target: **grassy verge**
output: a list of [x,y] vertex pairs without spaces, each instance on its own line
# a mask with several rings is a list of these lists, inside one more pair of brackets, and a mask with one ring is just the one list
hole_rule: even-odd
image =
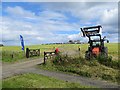
[[25,61],[35,59],[44,57],[43,56],[43,55],[31,57],[30,58],[26,58],[25,53],[21,51],[22,52],[13,51],[15,52],[7,51],[2,51],[2,62],[7,63],[13,63],[21,61]]
[[[9,62],[7,63],[16,62],[22,60],[27,60],[25,55],[26,55],[24,51],[21,51],[21,47],[19,46],[2,46],[4,47],[0,47],[0,48],[2,51],[2,62]],[[33,49],[40,49],[40,56],[29,57],[32,58],[38,58],[43,57],[43,52],[46,51],[54,51],[56,47],[60,47],[62,45],[34,45],[30,46],[26,46],[26,48]]]
[[24,52],[20,51],[22,52],[12,51],[14,52],[8,51],[2,51],[2,61],[5,62],[14,62],[20,59],[24,59],[25,57],[25,56]]
[[117,83],[119,82],[120,77],[118,71],[119,73],[119,69],[115,67],[116,68],[112,68],[104,64],[101,64],[99,61],[95,60],[90,60],[90,61],[83,59],[85,58],[80,57],[76,57],[62,56],[58,56],[56,57],[52,60],[47,60],[47,61],[46,65],[43,64],[37,67],[47,70],[59,71],[66,72],[79,75],[82,76],[89,77],[95,79],[101,79]]
[[60,80],[56,79],[41,75],[29,73],[30,74],[25,74],[16,76],[9,78],[8,78],[4,80],[3,81],[3,88],[92,88],[89,86],[83,86],[78,83],[73,83],[67,82]]

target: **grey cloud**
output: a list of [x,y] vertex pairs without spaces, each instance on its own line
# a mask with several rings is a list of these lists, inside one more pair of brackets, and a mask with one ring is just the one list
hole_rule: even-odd
[[13,16],[15,16],[20,17],[18,16],[27,17],[34,17],[35,14],[33,12],[27,11],[22,8],[18,6],[14,7],[8,7],[6,8],[6,12],[12,15]]

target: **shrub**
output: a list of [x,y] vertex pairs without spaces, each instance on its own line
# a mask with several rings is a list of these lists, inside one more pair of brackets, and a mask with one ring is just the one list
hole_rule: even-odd
[[119,71],[119,74],[116,76],[116,81],[117,79],[118,84],[120,84],[120,74],[119,76],[120,72]]
[[120,61],[114,61],[112,60],[112,56],[110,56],[107,58],[106,58],[103,56],[98,56],[97,58],[98,62],[106,66],[116,69],[120,69]]
[[111,56],[107,57],[102,56],[104,55],[99,55],[97,58],[97,60],[101,63],[107,63],[112,61],[112,57]]
[[79,73],[79,75],[87,77],[91,77],[92,76],[89,72],[83,71],[79,71],[78,75]]
[[75,62],[74,61],[72,57],[68,57],[68,55],[64,55],[58,54],[58,56],[57,54],[53,60],[53,64],[58,65],[64,65],[64,66],[68,64]]
[[107,80],[114,80],[112,76],[111,75],[103,74],[102,77],[102,79]]
[[98,64],[97,60],[90,60],[89,62],[89,66],[98,66]]
[[102,63],[103,64],[112,68],[116,69],[120,69],[120,61],[114,61],[110,58],[108,58],[107,61]]
[[53,64],[56,64],[54,65],[59,64],[57,63],[61,60],[61,56],[60,55],[56,55],[53,61]]

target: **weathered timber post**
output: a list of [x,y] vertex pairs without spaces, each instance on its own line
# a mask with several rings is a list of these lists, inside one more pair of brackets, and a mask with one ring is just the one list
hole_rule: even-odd
[[14,58],[13,52],[11,55],[12,59]]
[[45,63],[45,57],[46,53],[44,51],[44,65]]
[[29,48],[26,48],[26,58],[29,58]]
[[40,56],[40,49],[38,49],[38,56]]
[[78,46],[78,51],[80,51],[80,46]]

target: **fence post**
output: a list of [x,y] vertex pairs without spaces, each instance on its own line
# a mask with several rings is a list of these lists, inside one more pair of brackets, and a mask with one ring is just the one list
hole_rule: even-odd
[[45,63],[45,55],[46,53],[44,51],[44,65]]
[[26,48],[26,57],[29,58],[29,48]]
[[38,49],[39,55],[37,56],[40,56],[40,49]]
[[13,52],[11,55],[12,59],[14,58]]

